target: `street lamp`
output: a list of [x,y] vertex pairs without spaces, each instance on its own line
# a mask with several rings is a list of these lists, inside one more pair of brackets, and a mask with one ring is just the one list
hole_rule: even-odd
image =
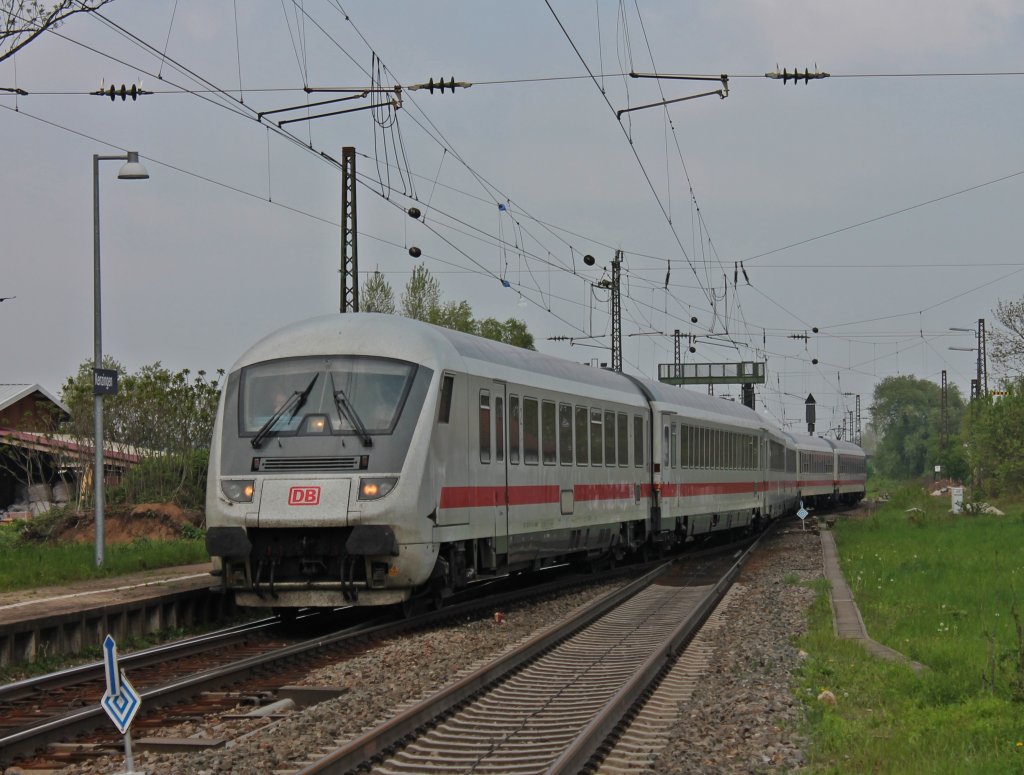
[[94,436],[95,456],[94,469],[95,531],[95,565],[101,567],[104,561],[104,483],[103,394],[116,392],[116,380],[112,384],[100,379],[102,367],[101,306],[99,183],[99,162],[109,160],[125,161],[118,174],[119,179],[132,180],[149,179],[148,171],[139,161],[138,151],[130,151],[125,155],[93,155],[94,244],[94,369],[93,382],[94,404]]

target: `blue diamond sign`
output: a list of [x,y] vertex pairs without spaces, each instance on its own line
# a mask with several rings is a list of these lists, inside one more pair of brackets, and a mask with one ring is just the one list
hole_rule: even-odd
[[141,704],[141,698],[118,667],[116,642],[108,634],[103,643],[106,680],[106,690],[100,703],[121,734],[126,734],[131,723]]

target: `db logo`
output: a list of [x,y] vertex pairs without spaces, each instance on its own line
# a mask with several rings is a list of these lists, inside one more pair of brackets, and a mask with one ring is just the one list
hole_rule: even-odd
[[319,505],[320,501],[321,489],[319,486],[306,486],[304,487],[294,486],[289,489],[288,500],[288,505],[293,506],[308,506]]

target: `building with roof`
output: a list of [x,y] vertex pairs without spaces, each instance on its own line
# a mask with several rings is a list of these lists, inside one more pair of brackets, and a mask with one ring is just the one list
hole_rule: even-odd
[[[0,384],[0,518],[8,511],[8,516],[25,517],[48,510],[55,503],[63,503],[72,499],[76,493],[86,501],[92,488],[92,472],[95,453],[92,439],[82,439],[58,432],[62,423],[70,418],[69,408],[39,384]],[[137,455],[104,447],[105,477],[116,482],[127,468],[140,460]]]

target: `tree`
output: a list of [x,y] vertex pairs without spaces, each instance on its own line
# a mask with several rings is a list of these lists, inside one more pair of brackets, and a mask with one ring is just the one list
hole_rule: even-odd
[[983,397],[975,400],[966,414],[963,437],[967,442],[968,458],[976,489],[983,487],[985,492],[992,495],[1014,494],[1024,492],[1024,379],[1002,384],[1007,394],[1001,398]]
[[407,317],[426,322],[430,322],[440,305],[441,293],[439,281],[432,277],[423,263],[414,268],[412,275],[401,298],[401,314]]
[[471,334],[477,333],[477,325],[474,320],[471,307],[465,300],[461,302],[447,302],[431,311],[429,322],[439,326]]
[[387,314],[395,314],[396,306],[393,291],[381,272],[375,271],[366,281],[360,291],[360,311],[369,312],[375,312]]
[[[503,323],[492,317],[478,321],[474,319],[471,305],[467,302],[442,301],[440,284],[430,273],[424,264],[419,264],[414,270],[401,299],[401,315],[455,330],[472,334],[531,350],[535,349],[534,338],[524,322],[511,317]],[[394,294],[390,286],[380,272],[374,272],[365,285],[361,294],[361,310],[366,311],[394,313]]]
[[932,382],[907,376],[886,378],[875,387],[872,409],[872,426],[880,437],[873,465],[884,476],[902,479],[918,476],[931,471],[936,463],[953,476],[963,468],[963,456],[957,447],[964,402],[956,386],[949,386],[947,400],[949,441],[945,450],[941,449],[941,388]]
[[995,319],[1003,328],[993,328],[987,336],[991,356],[997,367],[1007,374],[1016,377],[1024,375],[1024,299],[1016,301],[999,301],[994,312]]
[[535,350],[534,337],[528,331],[524,322],[511,317],[503,323],[494,318],[488,318],[478,322],[478,334],[484,337],[530,350]]
[[[201,507],[205,497],[206,464],[219,393],[218,380],[207,380],[205,372],[199,371],[194,378],[188,368],[174,373],[157,362],[129,375],[117,361],[105,359],[104,366],[119,371],[119,393],[104,400],[104,433],[106,445],[120,452],[140,457],[142,461],[125,473],[124,486],[126,499],[137,502],[147,500],[174,500],[187,507]],[[92,392],[92,362],[82,363],[75,378],[69,378],[62,391],[62,399],[72,415],[65,430],[80,441],[83,449],[92,443],[94,402]],[[79,465],[83,467],[89,462],[84,458]],[[90,450],[83,457],[91,457]]]
[[58,27],[68,18],[77,13],[95,11],[113,0],[61,0],[57,2],[46,3],[39,0],[0,0],[0,12],[4,23],[0,31],[0,62],[12,56],[44,32]]

